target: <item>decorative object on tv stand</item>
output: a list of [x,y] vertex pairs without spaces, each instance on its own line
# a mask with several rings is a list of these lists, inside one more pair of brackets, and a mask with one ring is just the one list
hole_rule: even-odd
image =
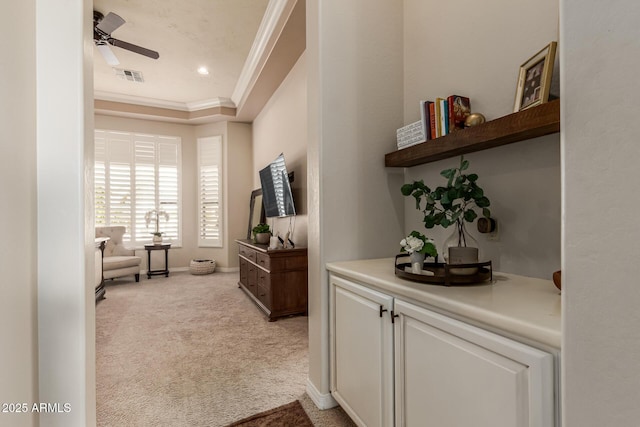
[[405,252],[409,254],[411,262],[411,269],[413,274],[421,274],[425,258],[427,255],[431,257],[437,257],[437,251],[433,239],[428,238],[424,235],[414,230],[406,237],[400,241],[401,248],[401,252]]
[[162,243],[162,236],[163,232],[160,232],[159,228],[160,218],[164,217],[165,221],[169,221],[169,215],[166,211],[158,209],[154,209],[145,213],[145,220],[147,228],[152,221],[155,223],[155,231],[151,233],[153,236],[153,243],[158,244]]
[[[484,195],[484,191],[477,185],[478,175],[465,173],[470,163],[461,156],[459,167],[444,170],[439,174],[448,180],[446,186],[439,186],[433,190],[424,184],[423,180],[403,185],[401,191],[404,196],[413,196],[416,201],[416,208],[424,214],[423,222],[426,228],[430,229],[437,225],[447,228],[454,225],[454,233],[445,241],[442,253],[446,263],[451,264],[470,264],[477,263],[479,258],[479,251],[477,243],[465,228],[465,222],[473,222],[478,216],[474,208],[481,208],[483,217],[490,218],[490,200]],[[473,274],[477,273],[477,268],[461,268],[450,271],[454,274]],[[424,208],[421,206],[424,198]]]
[[271,235],[271,233],[269,225],[265,223],[260,223],[253,228],[254,239],[255,243],[262,244],[269,244]]

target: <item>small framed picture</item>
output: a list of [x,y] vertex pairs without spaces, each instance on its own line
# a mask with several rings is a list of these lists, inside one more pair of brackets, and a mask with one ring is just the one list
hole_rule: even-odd
[[547,102],[549,95],[549,90],[551,82],[556,51],[557,44],[554,40],[522,65],[520,68],[516,93],[514,112],[516,112]]

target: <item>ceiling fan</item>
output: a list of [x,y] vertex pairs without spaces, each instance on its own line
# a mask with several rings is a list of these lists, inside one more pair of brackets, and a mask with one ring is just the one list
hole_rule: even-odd
[[121,48],[155,59],[159,59],[159,53],[155,51],[142,47],[111,37],[111,33],[127,22],[117,14],[110,12],[105,16],[101,13],[94,10],[93,14],[94,28],[94,41],[98,49],[109,65],[119,65],[118,60],[109,47],[109,45]]

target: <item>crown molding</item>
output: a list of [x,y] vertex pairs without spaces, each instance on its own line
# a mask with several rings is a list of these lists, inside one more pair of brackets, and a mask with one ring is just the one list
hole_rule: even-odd
[[223,106],[218,106],[205,108],[193,111],[184,111],[171,108],[167,108],[114,101],[94,99],[94,112],[98,114],[121,117],[142,119],[187,124],[201,124],[222,121],[233,120],[236,116],[236,109],[231,107]]
[[258,78],[290,16],[298,0],[270,0],[259,28],[255,39],[232,95],[231,100],[239,110],[246,100]]
[[186,103],[162,100],[158,99],[135,96],[102,91],[94,91],[94,100],[106,101],[126,104],[130,104],[174,110],[179,111],[189,111]]
[[213,99],[198,101],[190,102],[186,104],[188,111],[192,112],[199,111],[204,109],[215,108],[221,107],[236,108],[236,106],[230,98],[222,97],[213,98]]
[[186,103],[149,98],[101,91],[94,91],[94,99],[96,100],[113,102],[125,104],[131,104],[149,107],[188,112],[193,112],[213,108],[223,107],[232,108],[236,107],[230,98],[221,97],[205,100],[197,101]]

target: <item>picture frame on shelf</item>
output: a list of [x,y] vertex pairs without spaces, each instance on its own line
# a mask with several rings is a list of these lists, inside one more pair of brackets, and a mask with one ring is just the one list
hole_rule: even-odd
[[553,41],[546,46],[527,61],[521,65],[519,73],[515,99],[514,112],[518,112],[534,106],[539,105],[548,101],[557,47],[557,42]]

